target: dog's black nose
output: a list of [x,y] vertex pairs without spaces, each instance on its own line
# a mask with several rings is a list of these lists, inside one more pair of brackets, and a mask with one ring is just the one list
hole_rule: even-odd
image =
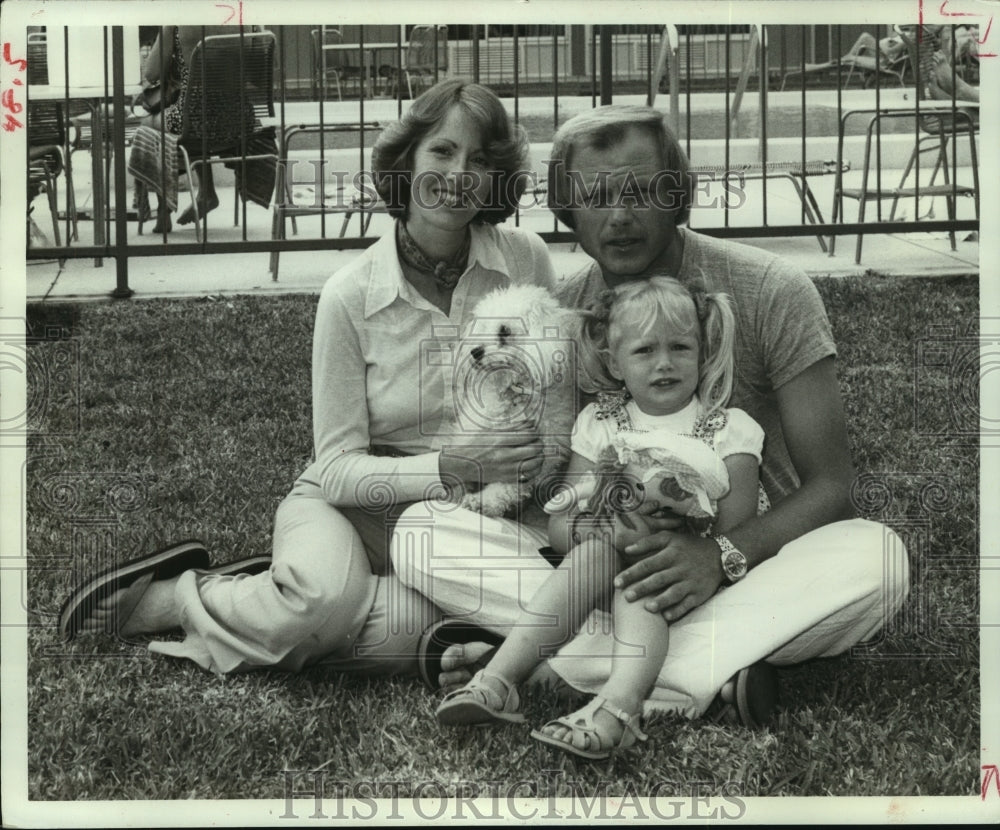
[[471,351],[471,355],[474,361],[478,362],[482,359],[485,353],[485,348],[482,346],[476,346]]

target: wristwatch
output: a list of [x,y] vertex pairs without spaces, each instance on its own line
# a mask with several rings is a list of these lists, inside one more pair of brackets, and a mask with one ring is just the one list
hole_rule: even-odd
[[747,559],[743,553],[735,547],[725,535],[713,535],[712,538],[721,549],[721,561],[724,577],[729,584],[734,584],[746,575],[748,567]]

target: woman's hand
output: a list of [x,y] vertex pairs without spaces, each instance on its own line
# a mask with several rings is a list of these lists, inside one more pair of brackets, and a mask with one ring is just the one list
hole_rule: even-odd
[[497,432],[455,437],[452,442],[442,448],[439,464],[441,479],[454,478],[466,483],[481,484],[492,482],[505,482],[528,481],[540,472],[544,458],[544,449],[537,435],[536,428],[530,424],[516,425],[510,432]]
[[666,531],[651,536],[626,548],[624,554],[628,558],[644,557],[620,573],[615,580],[615,586],[624,590],[624,597],[628,602],[645,598],[644,607],[649,611],[662,613],[666,620],[671,621],[678,619],[702,604],[716,592],[724,580],[719,546],[712,540]]

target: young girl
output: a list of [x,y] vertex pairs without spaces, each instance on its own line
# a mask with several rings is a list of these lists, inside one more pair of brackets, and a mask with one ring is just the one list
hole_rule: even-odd
[[[580,347],[584,391],[598,393],[598,400],[584,408],[575,422],[567,481],[574,494],[569,505],[552,511],[559,498],[550,501],[549,544],[566,557],[528,604],[514,628],[487,665],[466,686],[446,696],[435,713],[440,723],[452,725],[522,720],[516,686],[545,658],[566,644],[594,607],[607,606],[615,573],[629,563],[622,551],[650,531],[645,519],[663,508],[703,518],[697,526],[702,535],[725,532],[757,512],[763,429],[742,410],[724,408],[733,386],[734,319],[726,295],[693,293],[673,278],[658,277],[629,283],[607,293],[582,327]],[[612,749],[627,747],[647,737],[638,729],[642,705],[667,655],[668,625],[664,618],[624,599],[616,589],[613,599],[613,666],[610,678],[590,704],[531,733],[534,738],[587,758],[606,758]],[[594,477],[606,464],[610,447],[627,473],[634,469],[624,462],[653,459],[653,468],[634,476],[634,498],[609,509],[615,498],[598,498]]]

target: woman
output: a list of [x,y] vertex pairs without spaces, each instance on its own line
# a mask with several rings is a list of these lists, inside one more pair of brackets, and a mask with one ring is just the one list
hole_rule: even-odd
[[[179,86],[179,94],[175,102],[164,108],[162,112],[145,116],[140,124],[180,136],[184,130],[183,115],[186,99],[190,97],[188,135],[207,141],[208,147],[221,147],[238,145],[242,133],[249,136],[253,131],[255,120],[252,105],[234,99],[222,90],[217,92],[207,85],[191,86],[190,77],[195,48],[205,37],[234,34],[231,26],[164,26],[161,30],[144,63],[142,73],[142,87],[159,83],[165,92],[164,78]],[[219,202],[210,165],[195,167],[198,180],[198,215],[203,216],[218,206]],[[164,208],[162,197],[158,194],[157,217],[153,233],[169,232],[172,227],[170,212]],[[178,224],[190,224],[196,218],[193,209],[189,207],[180,214]],[[140,204],[140,211],[148,212],[148,204]]]
[[455,419],[446,354],[481,296],[498,287],[516,283],[552,284],[553,276],[545,245],[536,235],[495,226],[513,213],[525,182],[521,172],[528,147],[523,130],[513,127],[499,99],[484,87],[453,80],[431,87],[378,141],[372,154],[376,186],[396,221],[395,229],[327,282],[319,300],[313,344],[313,408],[315,459],[277,510],[271,567],[259,574],[206,571],[207,555],[197,544],[179,545],[97,577],[72,595],[61,611],[60,628],[68,638],[83,630],[117,630],[123,637],[183,627],[188,637],[183,643],[151,643],[150,650],[189,658],[218,673],[268,666],[294,670],[323,658],[345,669],[392,673],[415,670],[416,638],[438,612],[386,570],[386,544],[394,518],[407,503],[441,492],[443,482],[475,484],[480,469],[489,468],[491,480],[510,480],[535,473],[541,465],[541,444],[529,431],[493,437],[490,445],[453,434]]

